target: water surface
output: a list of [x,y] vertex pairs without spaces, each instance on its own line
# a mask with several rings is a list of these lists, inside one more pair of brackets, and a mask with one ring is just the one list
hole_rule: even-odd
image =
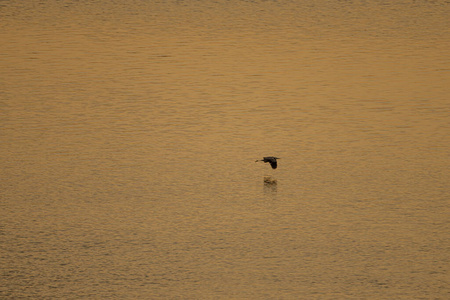
[[[1,1],[0,6],[0,71],[1,257],[2,273],[0,295],[6,299],[30,298],[231,299],[448,299],[449,199],[450,60],[449,3],[445,1],[210,1]],[[255,160],[270,155],[281,157],[278,170]],[[263,185],[265,174],[277,178],[277,185]]]

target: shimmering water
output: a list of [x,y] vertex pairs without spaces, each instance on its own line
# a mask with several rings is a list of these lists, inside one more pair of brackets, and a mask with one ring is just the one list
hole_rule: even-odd
[[[6,299],[175,299],[449,299],[449,281],[450,86],[450,3],[446,1],[237,1],[90,1],[7,1],[0,1],[0,178],[1,298]],[[271,155],[281,157],[277,170],[254,160]],[[277,184],[264,184],[263,179],[270,174]]]

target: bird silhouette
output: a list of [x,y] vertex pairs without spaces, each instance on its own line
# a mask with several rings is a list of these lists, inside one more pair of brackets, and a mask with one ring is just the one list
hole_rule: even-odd
[[269,157],[265,157],[261,160],[257,160],[254,162],[262,161],[266,163],[269,162],[272,168],[272,169],[276,169],[277,167],[277,159],[281,159],[276,157],[270,156]]

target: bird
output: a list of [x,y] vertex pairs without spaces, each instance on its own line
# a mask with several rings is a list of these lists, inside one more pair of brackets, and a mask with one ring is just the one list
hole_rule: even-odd
[[281,159],[280,158],[271,156],[267,157],[265,157],[261,160],[257,160],[254,162],[262,161],[266,163],[269,162],[272,168],[272,169],[276,169],[277,167],[277,159]]

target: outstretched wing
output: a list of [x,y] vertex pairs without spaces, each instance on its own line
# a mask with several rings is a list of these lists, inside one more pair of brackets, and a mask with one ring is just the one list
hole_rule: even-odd
[[270,164],[273,169],[276,169],[277,167],[277,161],[274,159],[270,161]]

